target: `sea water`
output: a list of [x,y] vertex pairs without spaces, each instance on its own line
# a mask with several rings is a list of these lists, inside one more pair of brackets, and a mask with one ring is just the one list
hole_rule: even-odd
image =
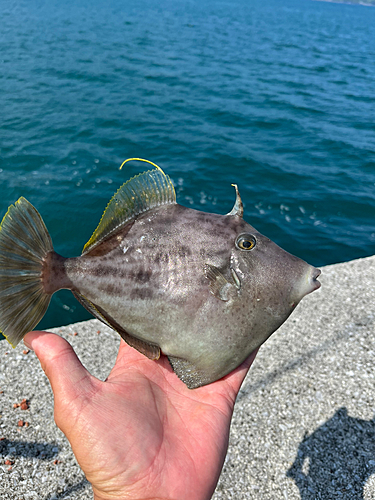
[[[245,205],[245,219],[288,251],[318,266],[375,254],[375,9],[370,7],[300,0],[69,0],[63,2],[36,0],[0,0],[0,214],[23,195],[38,208],[51,234],[57,252],[65,256],[78,256],[98,223],[108,200],[124,181],[148,168],[145,164],[129,163],[120,172],[119,167],[127,157],[143,157],[158,164],[173,178],[179,203],[196,209],[224,214],[230,211],[236,197],[231,183],[237,183]],[[67,290],[55,294],[40,328],[76,322],[90,317]]]

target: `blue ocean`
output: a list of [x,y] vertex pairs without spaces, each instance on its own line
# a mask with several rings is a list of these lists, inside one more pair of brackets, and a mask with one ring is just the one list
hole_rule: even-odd
[[[319,267],[375,254],[375,9],[367,6],[299,0],[89,0],[0,0],[0,214],[23,195],[39,210],[51,234],[57,252],[67,257],[78,255],[96,227],[111,195],[129,178],[149,168],[144,164],[130,161],[120,172],[119,167],[127,157],[143,157],[160,165],[174,182],[179,203],[196,209],[224,214],[231,210],[236,196],[230,183],[237,183],[245,205],[245,219],[288,251]],[[79,321],[90,317],[67,290],[54,294],[49,310],[39,327],[45,328]]]

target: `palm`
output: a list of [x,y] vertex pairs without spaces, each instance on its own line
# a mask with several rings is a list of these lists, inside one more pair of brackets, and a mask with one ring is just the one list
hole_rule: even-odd
[[[48,335],[49,342],[61,344],[64,353],[54,357],[53,370],[56,375],[51,375],[48,362],[42,363],[51,382],[55,397],[55,421],[69,439],[78,461],[92,485],[97,498],[119,498],[210,499],[219,476],[227,446],[230,420],[236,395],[243,379],[255,355],[234,372],[218,382],[191,391],[175,376],[165,356],[156,362],[149,360],[121,341],[118,357],[115,365],[106,381],[102,382],[90,375],[81,365],[75,355],[63,340],[53,335]],[[64,365],[65,378],[61,374],[56,363]]]

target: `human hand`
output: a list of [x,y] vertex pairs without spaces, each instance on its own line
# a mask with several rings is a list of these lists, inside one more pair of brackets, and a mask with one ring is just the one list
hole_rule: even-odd
[[255,357],[255,352],[237,369],[222,379],[206,386],[191,390],[175,375],[166,357],[162,356],[158,361],[151,361],[121,340],[116,363],[106,381],[100,381],[89,373],[82,365],[69,343],[57,335],[45,332],[29,332],[24,339],[25,344],[36,353],[51,384],[54,395],[54,413],[56,423],[68,439],[78,462],[92,486],[95,500],[145,499],[150,500],[210,500],[217,483],[228,447],[229,427],[236,396],[243,380]]

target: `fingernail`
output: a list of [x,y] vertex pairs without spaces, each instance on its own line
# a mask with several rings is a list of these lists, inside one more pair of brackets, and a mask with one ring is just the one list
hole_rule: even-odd
[[29,350],[34,351],[30,343],[28,342],[24,339],[23,340],[24,344]]

